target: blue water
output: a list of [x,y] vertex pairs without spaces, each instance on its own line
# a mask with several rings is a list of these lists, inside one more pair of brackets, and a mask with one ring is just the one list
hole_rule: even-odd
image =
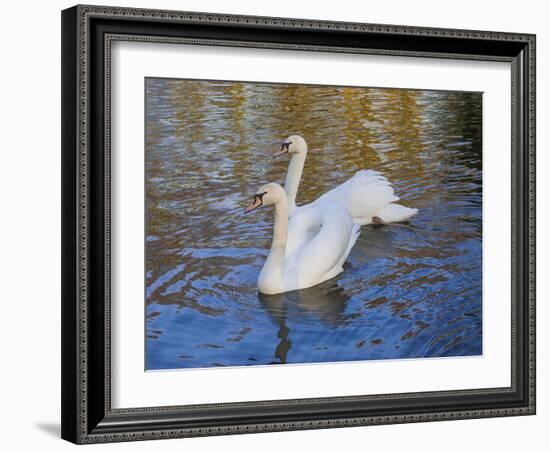
[[[158,369],[478,355],[482,354],[482,245],[481,93],[470,93],[147,79],[146,84],[146,369]],[[288,159],[271,159],[276,144],[292,134],[304,135],[310,147],[297,203],[310,201],[364,167],[382,171],[393,183],[402,204],[420,209],[410,223],[364,227],[341,275],[315,287],[276,296],[259,296],[255,283],[269,249],[272,229],[272,211],[267,208],[245,216],[242,210],[256,189],[266,181],[284,182]]]

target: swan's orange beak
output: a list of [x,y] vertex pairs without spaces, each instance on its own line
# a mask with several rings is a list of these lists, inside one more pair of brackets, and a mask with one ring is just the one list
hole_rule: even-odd
[[262,205],[263,203],[260,195],[254,195],[254,197],[251,203],[245,208],[244,212],[245,214],[250,212],[256,209]]
[[273,158],[275,158],[285,154],[289,152],[289,145],[288,143],[284,143],[281,145],[281,149],[273,153]]

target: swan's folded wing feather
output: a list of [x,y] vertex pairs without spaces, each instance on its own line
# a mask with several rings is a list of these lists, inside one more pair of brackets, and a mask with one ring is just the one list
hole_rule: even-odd
[[326,204],[322,210],[317,208],[322,216],[320,229],[313,239],[303,244],[298,250],[293,261],[294,276],[298,279],[301,287],[307,287],[324,279],[328,279],[327,275],[333,273],[337,274],[341,270],[341,266],[350,249],[350,242],[353,237],[355,242],[356,237],[353,233],[354,226],[351,216],[337,201],[336,203]]
[[287,258],[288,258],[296,254],[300,247],[309,242],[316,236],[320,229],[322,221],[321,213],[318,208],[312,208],[308,206],[302,207],[293,214],[289,220],[288,225],[288,233],[286,249],[285,253]]

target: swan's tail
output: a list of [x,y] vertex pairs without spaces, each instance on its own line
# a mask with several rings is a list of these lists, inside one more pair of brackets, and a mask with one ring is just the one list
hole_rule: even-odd
[[418,212],[418,209],[406,207],[395,203],[390,203],[377,212],[373,219],[374,222],[382,223],[384,224],[396,222],[403,222],[407,221]]

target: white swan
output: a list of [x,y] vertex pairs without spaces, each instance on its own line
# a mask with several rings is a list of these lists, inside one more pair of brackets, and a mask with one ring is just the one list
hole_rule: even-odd
[[[273,238],[270,251],[258,279],[258,288],[261,293],[271,295],[310,287],[332,278],[342,272],[344,263],[359,235],[360,227],[354,224],[350,215],[338,202],[323,208],[310,208],[304,214],[300,223],[288,218],[288,201],[284,189],[276,183],[268,183],[258,190],[249,206],[245,210],[245,214],[261,206],[275,206],[275,212]],[[292,253],[287,252],[287,238],[293,234],[298,244]],[[307,227],[308,222],[312,223],[317,232],[311,232],[311,227]]]
[[310,204],[300,207],[296,206],[296,197],[307,154],[307,143],[301,136],[294,135],[286,139],[279,151],[273,155],[276,157],[290,152],[291,156],[285,183],[285,190],[289,203],[289,210],[292,217],[306,207],[319,207],[323,208],[325,203],[332,203],[339,202],[345,207],[353,219],[354,223],[361,225],[367,225],[373,223],[387,223],[407,221],[419,211],[415,208],[409,208],[395,203],[399,198],[395,195],[391,183],[379,172],[372,170],[360,170],[350,179],[326,193]]

